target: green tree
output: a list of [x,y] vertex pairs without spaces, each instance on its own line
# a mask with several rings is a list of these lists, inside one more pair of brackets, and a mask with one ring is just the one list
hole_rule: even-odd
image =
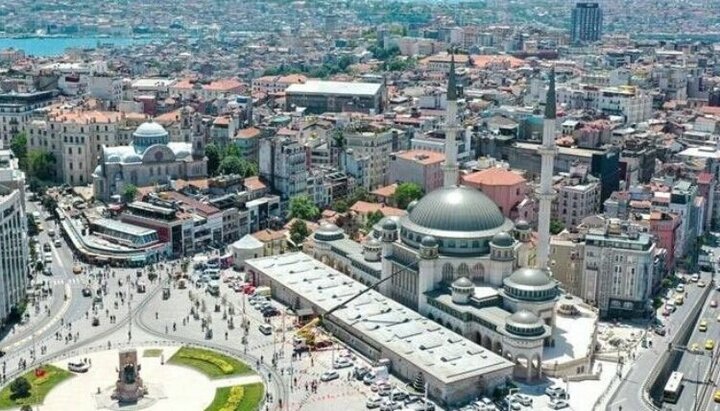
[[320,212],[317,206],[309,196],[305,195],[299,195],[294,197],[290,200],[289,213],[289,218],[297,218],[305,220],[312,220],[316,219]]
[[384,214],[379,210],[376,211],[369,214],[368,213],[366,224],[366,229],[369,230],[383,218],[384,218]]
[[11,139],[10,148],[14,155],[18,159],[19,167],[23,170],[27,170],[27,136],[23,131]]
[[220,164],[222,160],[222,156],[219,148],[214,143],[206,144],[205,150],[205,154],[207,158],[207,162],[208,174],[212,176],[216,175],[218,171]]
[[28,380],[24,377],[19,377],[12,381],[10,386],[11,396],[13,399],[24,398],[28,397],[30,395],[31,385]]
[[48,181],[53,179],[55,175],[55,166],[56,160],[53,154],[44,150],[38,149],[28,151],[27,160],[27,164],[28,172],[31,177],[35,177],[43,181]]
[[295,245],[300,245],[310,233],[310,232],[305,221],[300,219],[295,219],[290,228],[290,237],[292,241]]
[[554,235],[558,234],[563,231],[565,227],[562,221],[554,219],[551,219],[550,224],[550,231],[552,235]]
[[406,182],[398,185],[392,197],[399,208],[403,209],[407,208],[408,204],[413,201],[419,199],[424,195],[422,187],[415,183],[411,182]]
[[348,202],[342,199],[339,199],[333,203],[331,208],[335,211],[339,213],[344,213],[348,211],[349,207]]
[[246,171],[244,162],[238,157],[234,155],[230,156],[227,156],[221,161],[219,169],[220,174],[226,175],[227,174],[238,174],[244,176]]
[[247,161],[244,163],[246,164],[245,169],[245,177],[248,177],[257,176],[259,172],[258,167],[258,166],[255,162]]
[[226,148],[224,155],[226,157],[231,156],[235,156],[239,158],[241,158],[242,157],[241,152],[238,146],[234,144],[229,144]]
[[122,192],[122,196],[124,200],[124,201],[129,203],[133,201],[135,199],[139,192],[138,188],[134,185],[130,184],[128,184],[123,187]]

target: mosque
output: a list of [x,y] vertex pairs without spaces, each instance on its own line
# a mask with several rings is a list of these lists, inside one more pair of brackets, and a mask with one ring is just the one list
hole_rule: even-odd
[[189,141],[183,142],[170,142],[168,132],[159,123],[147,122],[142,124],[134,131],[131,145],[110,147],[103,146],[98,165],[93,174],[94,198],[108,202],[112,196],[122,193],[123,187],[129,184],[140,187],[167,183],[171,180],[201,178],[207,176],[207,162],[204,149],[204,136],[202,132],[199,116],[183,112],[182,121],[184,127],[191,130]]
[[[596,331],[597,314],[587,307],[580,309],[574,305],[580,300],[564,295],[545,264],[534,267],[537,252],[546,252],[547,248],[535,245],[530,225],[522,220],[513,222],[505,217],[494,202],[477,189],[458,185],[458,168],[456,163],[457,107],[454,71],[451,67],[448,89],[448,108],[444,186],[431,192],[408,206],[406,215],[399,218],[388,217],[380,221],[363,245],[348,239],[340,228],[332,224],[322,224],[314,235],[313,257],[368,285],[384,280],[378,287],[378,291],[387,296],[515,363],[514,377],[525,380],[539,379],[542,375],[564,375],[590,372]],[[583,326],[575,330],[578,339],[573,342],[569,330],[558,329],[555,319],[568,313],[584,316]],[[547,154],[553,156],[554,129],[546,128],[546,133],[550,133]],[[553,73],[547,105],[555,105]],[[566,328],[572,328],[576,317],[569,322],[563,318]],[[539,233],[539,241],[549,241],[549,232],[546,236]],[[548,262],[548,256],[537,255],[537,261]],[[551,195],[544,193],[540,200],[551,200]],[[554,109],[546,112],[546,118],[554,113]]]

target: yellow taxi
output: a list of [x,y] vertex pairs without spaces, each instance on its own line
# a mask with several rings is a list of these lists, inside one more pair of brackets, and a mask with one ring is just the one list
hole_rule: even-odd
[[675,304],[678,305],[683,305],[684,301],[684,296],[682,295],[678,295],[675,299]]
[[704,319],[700,321],[698,329],[699,331],[703,332],[707,331],[708,324],[706,320],[704,320]]
[[715,341],[711,339],[707,339],[705,343],[705,349],[708,350],[713,350],[715,345]]
[[720,402],[720,390],[719,390],[715,392],[713,398],[715,402]]

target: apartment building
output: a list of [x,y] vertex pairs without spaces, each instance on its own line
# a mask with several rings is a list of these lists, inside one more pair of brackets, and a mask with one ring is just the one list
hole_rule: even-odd
[[307,77],[299,74],[290,74],[292,75],[280,76],[265,76],[252,80],[252,92],[256,93],[275,94],[284,92],[291,84],[303,84],[307,81]]
[[569,109],[589,109],[596,110],[608,115],[623,116],[625,124],[635,124],[650,119],[652,111],[652,96],[632,86],[608,87],[601,87],[585,84],[563,84],[557,86],[557,103],[565,105]]
[[567,227],[575,227],[586,217],[595,214],[600,211],[601,186],[600,180],[590,175],[586,165],[579,165],[571,168],[570,172],[562,176],[564,178],[555,184],[555,189],[557,193],[556,202],[554,210],[554,217],[562,222]]
[[306,194],[307,190],[308,167],[306,161],[306,149],[297,142],[287,137],[277,136],[272,138],[265,139],[260,142],[259,155],[259,171],[262,178],[267,181],[272,189],[280,195],[281,201],[285,204],[293,197]]
[[370,191],[376,188],[387,185],[389,181],[390,154],[393,146],[393,132],[390,130],[366,128],[360,125],[348,127],[343,134],[345,141],[345,146],[347,150],[352,150],[354,156],[361,157],[367,157],[369,160],[367,164],[366,172],[368,177],[365,183],[365,188]]
[[390,160],[389,181],[402,183],[405,182],[411,182],[416,184],[423,188],[424,192],[428,193],[443,185],[443,170],[442,165],[444,161],[444,155],[441,153],[423,150],[410,150],[392,154]]
[[55,91],[34,91],[36,92],[18,93],[13,92],[0,94],[0,139],[3,147],[9,148],[9,144],[12,138],[19,133],[27,131],[27,127],[32,119],[32,114],[34,110],[48,106],[53,102],[57,94]]

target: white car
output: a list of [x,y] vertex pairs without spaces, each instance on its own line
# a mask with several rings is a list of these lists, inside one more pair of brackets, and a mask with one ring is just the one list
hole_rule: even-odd
[[550,386],[545,389],[545,393],[549,396],[554,399],[557,398],[564,398],[566,394],[566,392],[564,388],[559,386]]
[[344,357],[339,357],[341,358],[336,358],[333,363],[333,368],[338,369],[346,368],[351,367],[354,365],[352,361],[348,358]]
[[330,370],[332,371],[327,371],[322,374],[320,378],[321,381],[329,381],[334,380],[339,378],[339,373],[334,370]]
[[533,402],[533,399],[526,395],[517,393],[512,395],[512,401],[514,401],[519,403],[524,406],[532,406]]
[[548,406],[552,409],[557,410],[567,408],[569,407],[569,405],[566,401],[557,399],[552,399],[548,404]]
[[381,404],[380,409],[382,411],[393,411],[398,410],[402,408],[402,403],[392,401],[388,399],[387,399]]
[[678,284],[675,290],[680,293],[684,292],[685,288],[683,284]]
[[392,387],[390,384],[384,383],[386,384],[378,384],[378,386],[377,393],[381,396],[389,396],[392,391]]
[[700,278],[698,274],[693,274],[692,276],[691,274],[690,281],[694,282],[698,282]]
[[366,402],[366,408],[370,409],[379,408],[382,403],[384,399],[378,395],[374,395],[374,396],[369,397]]

